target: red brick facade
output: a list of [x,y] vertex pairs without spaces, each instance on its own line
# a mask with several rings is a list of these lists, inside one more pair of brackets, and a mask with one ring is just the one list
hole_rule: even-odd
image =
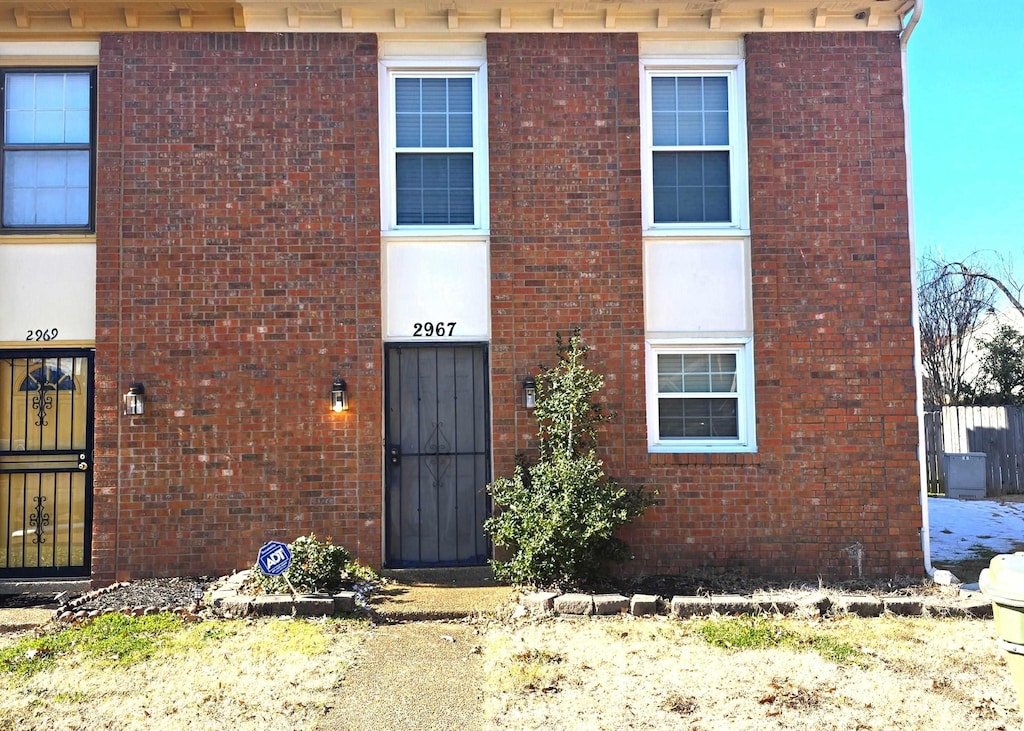
[[[380,286],[376,39],[373,35],[131,34],[103,36],[100,67],[97,384],[97,463],[93,562],[95,577],[212,573],[252,565],[257,547],[270,538],[290,539],[310,531],[331,536],[368,561],[380,561],[381,466],[380,461]],[[147,384],[147,415],[133,420],[119,415],[119,392],[136,379]],[[338,416],[323,408],[334,376],[348,380],[354,409]]]
[[[638,557],[631,572],[663,572],[705,566],[797,577],[845,577],[855,572],[848,547],[861,544],[865,575],[913,574],[922,571],[906,168],[899,46],[891,33],[779,33],[746,36],[746,68],[758,453],[660,456],[647,450],[640,163],[639,52],[635,34],[603,34],[493,34],[487,38],[491,232],[491,397],[494,473],[507,474],[517,452],[530,452],[535,426],[521,404],[520,379],[551,359],[556,334],[580,326],[607,383],[603,398],[620,417],[605,431],[602,454],[609,475],[659,492],[659,502],[627,535]],[[312,532],[331,536],[368,563],[381,563],[383,376],[377,60],[374,35],[147,34],[103,35],[99,73],[96,491],[93,578],[224,572],[250,565],[261,542]],[[144,419],[120,416],[119,395],[135,380],[145,382],[149,401]],[[333,415],[323,406],[335,375],[348,380],[353,409]]]

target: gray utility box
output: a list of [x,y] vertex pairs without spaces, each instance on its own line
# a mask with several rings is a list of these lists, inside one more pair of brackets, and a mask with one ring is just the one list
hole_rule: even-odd
[[947,497],[961,499],[978,499],[986,497],[986,454],[982,452],[972,452],[968,453],[943,453],[943,467],[946,478],[946,491]]

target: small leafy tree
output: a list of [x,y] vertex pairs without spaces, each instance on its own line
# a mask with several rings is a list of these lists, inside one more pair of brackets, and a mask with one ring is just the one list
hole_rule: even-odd
[[483,526],[497,544],[512,549],[512,559],[492,562],[497,577],[517,583],[540,585],[573,585],[597,576],[609,562],[628,559],[628,546],[614,535],[618,528],[640,516],[651,501],[641,488],[632,490],[622,488],[606,475],[596,453],[599,424],[611,418],[593,398],[604,385],[603,378],[586,367],[584,363],[588,350],[577,330],[565,346],[559,336],[559,363],[537,376],[537,400],[534,414],[538,422],[539,448],[537,462],[529,467],[521,459],[512,476],[496,479],[487,488],[500,509]]
[[994,395],[1001,405],[1019,405],[1024,402],[1024,335],[1013,327],[1008,325],[1001,325],[991,339],[983,339],[979,340],[980,365],[983,376],[994,388]]

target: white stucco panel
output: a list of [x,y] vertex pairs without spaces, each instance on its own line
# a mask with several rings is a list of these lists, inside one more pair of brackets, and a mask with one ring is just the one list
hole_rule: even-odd
[[645,313],[647,333],[677,333],[748,332],[752,329],[750,309],[750,278],[745,239],[723,239],[719,240],[690,240],[678,241],[650,240],[645,243]]
[[96,290],[96,253],[94,244],[10,244],[0,246],[0,342],[26,342],[95,341]]
[[390,241],[385,246],[385,330],[387,338],[438,341],[488,340],[490,335],[489,298],[489,248],[486,241],[452,243]]

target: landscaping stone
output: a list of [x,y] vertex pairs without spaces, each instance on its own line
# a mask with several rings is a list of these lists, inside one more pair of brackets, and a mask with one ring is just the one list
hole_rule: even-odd
[[676,596],[672,598],[670,606],[670,616],[674,618],[684,618],[696,616],[705,616],[710,614],[712,610],[710,601],[707,597],[689,596]]
[[816,612],[819,616],[823,616],[831,610],[833,605],[832,601],[829,596],[822,592],[814,592],[797,599],[797,607],[798,611],[812,613]]
[[753,614],[757,605],[751,600],[742,596],[736,595],[715,595],[710,598],[712,611],[721,615],[746,615]]
[[593,603],[594,613],[598,615],[615,615],[627,610],[630,604],[630,600],[625,596],[618,594],[593,595]]
[[532,592],[521,597],[520,604],[528,609],[540,612],[548,612],[553,611],[555,598],[560,595],[555,592]]
[[304,617],[325,616],[332,616],[335,610],[335,602],[334,597],[326,594],[318,594],[314,595],[300,595],[296,597],[294,601],[295,615]]
[[760,612],[768,614],[786,615],[794,613],[798,607],[798,602],[792,596],[779,594],[765,594],[757,597],[753,600],[756,607]]
[[594,606],[593,597],[588,594],[582,594],[571,593],[561,595],[555,598],[553,604],[553,608],[556,613],[563,614],[570,614],[588,616],[592,615],[594,611]]
[[923,611],[923,601],[915,597],[886,597],[882,599],[884,610],[889,613],[900,616],[920,616]]
[[254,598],[251,605],[253,610],[256,614],[264,616],[285,615],[291,614],[294,604],[290,596],[286,595],[263,595]]
[[644,616],[657,614],[659,610],[659,606],[661,598],[657,595],[635,594],[630,601],[630,613],[635,616]]
[[883,610],[883,605],[882,600],[876,597],[868,596],[840,596],[837,603],[838,610],[862,617],[875,617],[880,616]]
[[218,612],[230,614],[237,617],[246,616],[252,612],[252,606],[254,597],[244,595],[234,594],[229,596],[223,597],[215,607]]
[[356,593],[351,591],[344,591],[333,594],[334,613],[351,613],[356,611]]

